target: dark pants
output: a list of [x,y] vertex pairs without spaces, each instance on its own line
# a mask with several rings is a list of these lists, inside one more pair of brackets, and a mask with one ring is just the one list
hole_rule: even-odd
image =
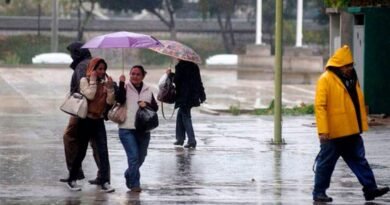
[[108,152],[107,141],[107,137],[104,123],[104,119],[93,119],[88,118],[84,119],[79,119],[78,126],[78,130],[77,134],[79,138],[79,149],[73,162],[71,167],[70,172],[69,180],[77,180],[77,174],[86,155],[88,144],[91,139],[96,144],[96,148],[99,161],[98,160],[99,166],[99,181],[102,185],[106,182],[110,182],[110,169]]
[[377,188],[377,185],[375,180],[374,175],[365,157],[365,151],[362,137],[359,134],[350,136],[337,139],[329,140],[325,142],[320,145],[320,151],[317,157],[317,160],[315,176],[315,183],[313,192],[313,196],[327,192],[326,191],[330,185],[330,181],[332,173],[334,170],[336,163],[340,156],[341,156],[356,176],[363,187],[363,190],[371,190]]
[[180,142],[184,142],[185,138],[185,134],[187,133],[188,140],[188,144],[196,144],[195,136],[192,124],[191,113],[191,108],[185,107],[187,106],[181,106],[183,107],[179,107],[177,115],[176,124],[176,140]]
[[[79,149],[80,144],[77,136],[78,122],[78,118],[76,117],[70,116],[68,124],[64,132],[63,139],[65,155],[66,164],[68,171],[70,171],[72,164],[76,157],[76,155]],[[99,160],[96,146],[96,142],[93,137],[90,142],[93,152],[93,156],[95,160],[97,166],[99,169]],[[85,176],[83,172],[82,167],[80,167],[79,174],[83,176]],[[100,177],[100,172],[98,168],[97,176],[98,180]]]

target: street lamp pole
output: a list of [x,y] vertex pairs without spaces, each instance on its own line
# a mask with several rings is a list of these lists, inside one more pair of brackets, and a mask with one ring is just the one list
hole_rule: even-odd
[[52,0],[52,16],[51,33],[52,31],[51,38],[51,51],[53,52],[57,52],[58,50],[58,0]]
[[276,23],[275,28],[275,65],[274,78],[275,88],[274,92],[275,97],[274,106],[274,139],[273,143],[278,144],[282,144],[282,139],[281,135],[282,133],[282,129],[281,122],[282,124],[281,108],[282,80],[282,40],[283,32],[282,34],[283,22],[283,0],[276,0],[275,23]]
[[296,47],[302,47],[302,30],[303,12],[303,0],[297,0],[297,18],[296,35]]
[[256,19],[256,43],[254,44],[261,45],[262,43],[262,0],[257,0]]

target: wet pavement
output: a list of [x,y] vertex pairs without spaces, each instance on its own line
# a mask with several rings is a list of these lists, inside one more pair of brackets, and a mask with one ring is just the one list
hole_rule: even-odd
[[[123,173],[127,165],[126,156],[118,137],[116,125],[111,122],[106,122],[110,159],[112,184],[117,191],[109,194],[101,193],[97,187],[88,184],[87,180],[80,181],[84,189],[80,192],[71,192],[58,179],[67,175],[64,159],[62,136],[68,117],[58,109],[67,89],[71,73],[69,69],[60,69],[0,68],[0,204],[151,204],[312,204],[311,194],[313,183],[313,161],[319,150],[313,116],[283,117],[283,135],[286,145],[270,145],[273,134],[273,116],[232,115],[226,114],[215,115],[205,114],[198,108],[193,111],[193,119],[198,145],[194,151],[172,146],[174,139],[175,119],[165,120],[160,117],[160,126],[153,131],[147,158],[141,169],[143,193],[137,194],[129,192],[125,185]],[[234,103],[250,109],[272,98],[273,87],[271,82],[236,81],[234,71],[201,70],[208,97],[206,108],[224,109]],[[375,126],[364,134],[367,157],[372,167],[379,185],[390,185],[389,174],[390,151],[389,146],[390,126]],[[390,194],[378,199],[373,202],[366,203],[362,195],[360,184],[344,162],[339,160],[328,192],[334,199],[334,204],[390,204]],[[292,105],[302,102],[312,102],[314,91],[314,85],[292,85],[285,87],[284,103]],[[94,179],[97,170],[90,149],[83,163],[86,179]],[[155,84],[163,70],[149,70],[146,81]],[[115,70],[110,72],[116,77],[121,72]],[[171,110],[168,104],[166,114]]]

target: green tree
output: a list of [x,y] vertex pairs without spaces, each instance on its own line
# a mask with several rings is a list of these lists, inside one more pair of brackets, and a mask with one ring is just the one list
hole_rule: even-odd
[[[131,11],[139,13],[143,10],[145,10],[154,15],[167,26],[171,34],[171,39],[176,39],[176,31],[175,18],[175,14],[178,9],[182,8],[183,4],[183,0],[114,0],[116,1],[108,0],[98,0],[102,8],[106,8],[118,12],[124,11],[125,12]],[[164,14],[166,11],[167,15]]]

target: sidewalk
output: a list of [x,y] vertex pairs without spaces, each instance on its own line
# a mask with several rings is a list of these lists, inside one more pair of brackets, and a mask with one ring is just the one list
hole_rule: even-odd
[[[112,184],[117,190],[111,194],[100,193],[99,188],[89,185],[86,180],[82,180],[83,188],[82,192],[71,192],[57,179],[66,176],[62,138],[62,133],[69,117],[58,109],[68,86],[71,71],[67,69],[11,69],[0,68],[0,134],[0,204],[147,204],[270,204],[312,204],[311,194],[313,183],[313,161],[319,150],[315,127],[310,126],[315,121],[313,116],[283,117],[283,135],[286,145],[279,146],[269,145],[273,135],[273,116],[257,116],[245,115],[233,116],[225,114],[211,115],[200,113],[198,108],[193,113],[194,127],[199,146],[194,150],[173,147],[175,123],[174,119],[166,121],[160,117],[160,126],[153,132],[147,158],[141,170],[143,192],[136,194],[128,192],[123,176],[126,166],[126,155],[118,139],[116,125],[110,122],[106,122],[110,159]],[[235,80],[233,71],[216,71],[202,70],[202,75],[206,89],[209,105],[221,108],[230,106],[234,101],[245,107],[253,106],[259,96],[264,103],[270,96],[272,84],[267,82],[256,83]],[[389,146],[390,126],[376,126],[364,135],[366,154],[380,185],[390,185],[389,172],[390,151]],[[345,163],[340,160],[333,175],[331,187],[328,192],[334,199],[334,204],[365,204],[360,185]],[[288,86],[284,88],[286,102],[310,101],[313,96],[312,87]],[[96,169],[90,150],[83,164],[87,179],[95,178]],[[149,70],[146,82],[157,82],[163,70]],[[390,195],[387,195],[370,204],[390,204]],[[116,77],[120,71],[109,71]]]

